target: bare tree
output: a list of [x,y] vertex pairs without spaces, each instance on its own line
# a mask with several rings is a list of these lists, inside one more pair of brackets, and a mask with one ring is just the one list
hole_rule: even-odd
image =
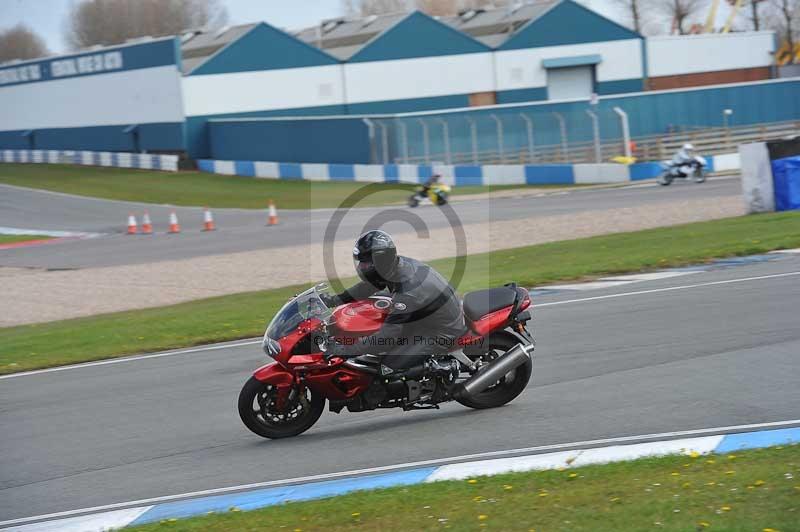
[[770,0],[769,5],[769,11],[766,18],[766,25],[777,32],[782,41],[788,44],[790,51],[800,39],[800,0]]
[[644,27],[642,8],[643,7],[643,0],[614,0],[615,3],[624,9],[630,18],[630,21],[635,32],[642,34]]
[[762,15],[759,9],[759,5],[763,4],[763,0],[749,0],[750,8],[750,14],[748,17],[752,23],[752,27],[755,31],[759,31],[763,27],[762,20]]
[[187,29],[200,28],[213,28],[223,26],[228,20],[227,10],[221,5],[219,0],[84,0],[73,5],[66,21],[67,40],[72,48],[79,49],[94,45],[108,45],[122,43],[129,39],[146,36],[157,37],[177,34]]
[[363,16],[378,15],[408,11],[410,3],[405,0],[343,0],[343,5],[345,13],[352,16]]
[[18,25],[4,31],[0,32],[0,62],[15,60],[33,59],[47,55],[49,52],[43,40],[28,27],[22,24]]
[[705,0],[655,0],[653,6],[654,10],[666,16],[671,20],[671,33],[677,33],[683,35],[690,33],[692,29],[692,22],[705,6]]

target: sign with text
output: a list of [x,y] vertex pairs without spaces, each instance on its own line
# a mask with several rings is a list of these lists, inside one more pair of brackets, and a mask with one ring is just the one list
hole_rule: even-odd
[[68,56],[61,56],[56,58],[13,64],[6,66],[0,65],[0,87],[5,86],[54,80],[67,78],[170,65],[177,65],[179,60],[176,38],[169,38],[105,49]]

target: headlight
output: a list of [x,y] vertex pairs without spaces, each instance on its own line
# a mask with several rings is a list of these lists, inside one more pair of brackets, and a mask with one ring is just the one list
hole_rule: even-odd
[[268,337],[264,337],[262,344],[263,351],[269,356],[273,358],[279,354],[281,350],[280,344],[276,341]]

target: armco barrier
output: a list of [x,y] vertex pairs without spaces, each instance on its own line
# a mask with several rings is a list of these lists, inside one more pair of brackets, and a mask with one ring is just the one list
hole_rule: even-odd
[[167,171],[177,171],[179,156],[175,155],[158,155],[134,153],[57,150],[0,150],[0,162],[13,163],[33,163],[66,164],[158,170]]
[[[589,184],[620,183],[657,177],[661,170],[660,163],[639,163],[627,166],[618,164],[495,165],[408,165],[398,164],[380,165],[285,163],[252,161],[197,160],[198,168],[204,172],[262,178],[285,179],[299,179],[315,181],[384,182],[419,183],[427,180],[431,175],[440,174],[445,183],[456,186],[570,184]],[[727,154],[708,158],[709,172],[738,170],[739,166],[739,154]]]

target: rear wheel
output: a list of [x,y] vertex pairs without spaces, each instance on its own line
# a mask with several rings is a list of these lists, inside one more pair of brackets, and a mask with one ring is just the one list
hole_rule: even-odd
[[[495,384],[478,394],[457,399],[459,403],[470,408],[481,409],[499,407],[513,400],[525,390],[532,374],[532,360],[530,360],[508,373]],[[485,363],[497,358],[517,345],[519,341],[515,336],[509,333],[504,332],[491,335],[488,339],[488,345],[484,345],[480,353],[469,353],[470,358],[474,360],[482,359]]]
[[240,393],[238,403],[238,408],[241,420],[254,433],[266,438],[276,439],[295,436],[309,429],[319,418],[324,410],[325,398],[306,389],[300,393],[296,388],[291,390],[286,406],[282,411],[277,409],[275,403],[278,389],[273,385],[262,382],[252,376],[245,384]]

